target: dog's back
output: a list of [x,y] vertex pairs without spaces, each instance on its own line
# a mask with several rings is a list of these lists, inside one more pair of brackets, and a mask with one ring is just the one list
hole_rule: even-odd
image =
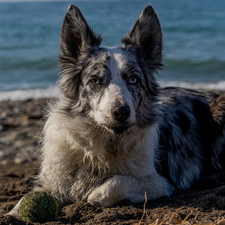
[[159,147],[160,149],[158,169],[159,173],[167,177],[176,187],[183,188],[189,188],[193,181],[194,181],[204,174],[211,173],[216,169],[220,168],[224,163],[223,156],[225,148],[225,127],[224,123],[225,113],[225,97],[219,95],[214,93],[209,93],[186,89],[169,87],[161,89],[161,104],[163,108],[163,117],[160,126],[160,138]]

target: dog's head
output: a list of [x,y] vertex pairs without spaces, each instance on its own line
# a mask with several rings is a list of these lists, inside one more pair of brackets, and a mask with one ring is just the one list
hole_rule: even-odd
[[96,35],[89,27],[78,8],[74,5],[70,5],[66,14],[61,31],[61,52],[60,57],[61,75],[60,84],[62,93],[67,100],[67,107],[71,112],[91,118],[96,124],[109,130],[116,134],[120,134],[128,130],[128,128],[134,125],[142,127],[156,120],[157,110],[154,105],[157,100],[158,88],[154,75],[162,66],[161,62],[162,50],[162,34],[160,25],[156,14],[151,6],[147,6],[143,11],[128,35],[122,39],[123,46],[114,48],[100,47],[102,39],[100,35]]

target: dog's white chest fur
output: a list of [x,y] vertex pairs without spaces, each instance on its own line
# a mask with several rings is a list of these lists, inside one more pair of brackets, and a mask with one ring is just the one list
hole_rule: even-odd
[[[134,202],[144,199],[144,193],[150,186],[153,191],[147,195],[150,200],[157,196],[170,194],[170,186],[165,179],[161,177],[156,173],[154,164],[155,160],[154,151],[158,142],[157,127],[153,126],[144,130],[138,132],[135,130],[130,129],[129,134],[125,134],[120,140],[114,139],[100,131],[90,124],[86,124],[79,119],[72,120],[68,117],[56,113],[52,113],[47,122],[45,128],[45,142],[43,156],[42,171],[39,176],[43,189],[50,192],[61,202],[66,202],[82,200],[87,200],[93,203],[99,203],[103,206],[110,206],[122,199],[128,199]],[[154,187],[161,185],[161,190]]]

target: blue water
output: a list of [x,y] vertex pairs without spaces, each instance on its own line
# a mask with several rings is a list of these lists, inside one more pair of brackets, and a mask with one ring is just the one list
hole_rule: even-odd
[[113,0],[93,1],[29,2],[0,2],[0,99],[8,98],[13,95],[19,98],[23,98],[29,93],[34,96],[37,92],[44,96],[45,91],[49,91],[49,95],[57,93],[54,88],[56,82],[58,71],[57,57],[59,53],[59,40],[60,28],[66,11],[69,4],[72,3],[79,7],[90,26],[104,37],[102,46],[116,46],[121,45],[120,40],[123,34],[127,33],[136,20],[145,6],[151,3],[158,14],[161,24],[164,36],[164,61],[165,67],[163,72],[160,72],[158,79],[163,86],[170,85],[174,85],[199,88],[225,90],[225,0],[187,0],[153,0],[149,1],[143,0],[129,1],[123,0],[119,1]]

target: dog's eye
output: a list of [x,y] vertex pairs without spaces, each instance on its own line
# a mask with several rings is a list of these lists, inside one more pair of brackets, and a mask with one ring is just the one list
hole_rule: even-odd
[[97,78],[93,78],[91,81],[91,83],[95,85],[100,84],[100,80]]
[[135,77],[130,77],[128,82],[131,84],[136,84],[138,81],[139,80]]

